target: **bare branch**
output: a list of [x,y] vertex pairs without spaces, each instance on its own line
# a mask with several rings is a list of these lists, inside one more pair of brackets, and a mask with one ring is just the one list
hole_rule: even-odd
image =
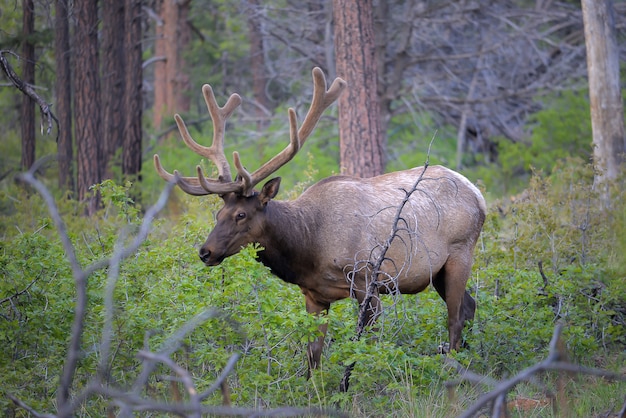
[[10,394],[7,394],[8,397],[14,404],[23,409],[36,418],[56,418],[56,416],[51,414],[42,414],[38,412],[21,400]]
[[16,298],[25,293],[29,290],[40,277],[41,276],[38,276],[29,283],[25,288],[20,291],[18,291],[12,295],[7,297],[0,300],[0,305],[1,305],[11,300]]
[[[561,337],[563,327],[560,323],[555,329],[549,347],[549,353],[546,359],[522,371],[515,376],[507,380],[495,383],[491,378],[483,378],[490,384],[495,384],[495,388],[484,394],[469,408],[460,415],[459,418],[469,418],[474,416],[484,407],[491,402],[494,402],[512,389],[518,384],[524,381],[534,382],[534,378],[536,374],[547,371],[552,370],[585,374],[601,377],[608,380],[626,381],[626,375],[611,372],[604,370],[579,366],[562,360],[567,359],[567,354],[564,350]],[[464,369],[455,364],[456,369],[461,375],[461,380],[479,381],[481,376]]]
[[[365,271],[370,273],[369,284],[366,291],[366,295],[360,305],[356,333],[352,340],[358,341],[361,337],[367,325],[368,312],[372,309],[372,300],[379,297],[379,287],[384,284],[386,275],[382,270],[382,265],[387,259],[386,255],[394,239],[398,238],[398,233],[400,229],[399,224],[404,221],[402,214],[405,207],[423,179],[425,173],[429,165],[429,160],[427,159],[420,174],[410,190],[405,191],[405,197],[396,208],[396,212],[392,226],[389,234],[387,240],[371,251],[379,251],[376,260],[373,264],[368,261],[364,265]],[[340,391],[345,393],[348,389],[350,376],[356,363],[351,363],[346,368],[340,383]],[[374,312],[374,317],[380,314],[380,312]],[[359,263],[355,261],[355,269]],[[391,282],[395,278],[390,278]]]
[[[49,135],[52,129],[52,121],[56,122],[57,130],[57,138],[58,140],[59,124],[58,120],[45,100],[38,95],[30,85],[22,81],[14,71],[12,67],[6,59],[5,54],[12,54],[12,51],[0,50],[0,66],[7,77],[13,84],[17,88],[23,93],[28,96],[37,103],[40,108],[43,118],[47,120],[47,125],[46,134]],[[43,122],[42,124],[42,134],[43,132]]]

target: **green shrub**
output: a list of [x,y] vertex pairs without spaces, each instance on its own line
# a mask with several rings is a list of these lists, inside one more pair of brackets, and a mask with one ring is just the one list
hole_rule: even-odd
[[[428,411],[425,416],[449,416],[478,395],[473,388],[460,387],[459,393],[466,398],[456,405],[445,400],[444,382],[457,377],[436,353],[438,345],[447,340],[445,305],[434,290],[398,297],[384,296],[385,311],[375,331],[368,332],[361,341],[353,341],[357,312],[356,302],[347,300],[333,304],[328,317],[318,318],[307,315],[299,288],[281,282],[254,258],[259,248],[250,246],[213,269],[201,265],[196,250],[212,227],[212,214],[221,206],[219,197],[198,198],[177,194],[177,208],[156,223],[145,244],[123,264],[115,288],[114,349],[109,376],[114,385],[123,389],[133,382],[142,365],[136,354],[147,343],[156,350],[184,323],[210,308],[220,312],[190,333],[172,358],[191,372],[199,391],[209,387],[235,352],[242,355],[229,379],[234,405],[246,407],[311,406],[338,406],[357,415],[400,415]],[[624,208],[617,195],[611,212],[598,206],[590,170],[578,161],[572,160],[556,166],[557,176],[534,175],[527,192],[513,203],[496,202],[491,207],[478,247],[470,288],[478,303],[477,318],[463,331],[467,348],[451,355],[471,370],[497,378],[510,376],[544,358],[556,322],[565,324],[564,339],[573,360],[586,365],[611,364],[610,351],[626,343],[623,249]],[[3,391],[14,394],[41,411],[53,411],[56,384],[65,356],[72,318],[75,293],[70,267],[41,199],[10,187],[2,192],[11,197],[11,210],[2,211],[1,271],[0,294],[0,340],[3,346],[0,363],[3,373]],[[62,199],[58,201],[79,259],[84,266],[111,254],[118,240],[128,241],[136,231],[141,217],[130,196],[133,187],[109,182],[99,186],[105,206],[98,216],[87,220],[77,215],[83,211]],[[96,373],[104,314],[104,298],[108,272],[99,270],[89,278],[88,322],[83,339],[84,354],[76,377],[76,388],[82,387]],[[329,327],[321,368],[306,381],[306,342],[318,335],[317,326],[327,320]],[[172,400],[172,386],[165,377],[171,371],[162,365],[150,378],[150,396]],[[356,360],[349,393],[337,392],[346,365]],[[87,399],[83,415],[99,415],[105,408],[104,399]],[[206,401],[216,405],[222,401],[217,393]],[[12,408],[3,397],[0,408]]]

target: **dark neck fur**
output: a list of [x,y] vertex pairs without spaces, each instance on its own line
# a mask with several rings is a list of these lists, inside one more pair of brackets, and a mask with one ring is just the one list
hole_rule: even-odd
[[266,234],[259,244],[265,248],[258,253],[259,260],[265,265],[271,269],[272,273],[288,283],[300,284],[304,272],[311,270],[313,263],[306,248],[309,248],[314,237],[311,232],[305,225],[311,225],[303,219],[305,212],[287,202],[270,201],[266,207],[267,221]]

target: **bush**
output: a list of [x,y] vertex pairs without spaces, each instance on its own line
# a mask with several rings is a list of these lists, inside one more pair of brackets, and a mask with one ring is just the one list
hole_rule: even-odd
[[[458,407],[446,401],[443,383],[455,376],[435,351],[447,338],[445,305],[434,291],[383,299],[386,309],[376,332],[359,341],[352,341],[358,307],[350,299],[334,304],[327,319],[308,316],[299,290],[276,279],[254,257],[259,248],[252,245],[215,268],[207,269],[198,260],[196,249],[213,225],[210,214],[219,208],[219,198],[200,199],[178,195],[180,211],[158,220],[143,247],[123,264],[115,289],[114,354],[109,373],[112,386],[127,389],[142,367],[136,353],[145,346],[160,347],[175,330],[201,312],[214,307],[220,312],[190,333],[172,358],[190,372],[199,390],[209,388],[234,353],[242,355],[229,381],[234,404],[243,407],[314,406],[329,407],[337,405],[357,415],[399,415],[448,416]],[[478,303],[477,317],[464,332],[467,348],[451,355],[472,370],[498,378],[510,375],[544,358],[555,323],[565,323],[564,338],[574,360],[587,365],[610,364],[612,348],[626,344],[626,312],[623,250],[624,206],[616,195],[611,212],[598,206],[591,171],[578,161],[570,160],[556,167],[557,176],[534,175],[526,194],[514,202],[504,201],[493,203],[478,246],[471,289]],[[0,355],[4,391],[27,401],[38,410],[53,411],[57,379],[64,361],[76,294],[69,263],[40,198],[11,187],[2,192],[12,198],[12,208],[2,213],[3,236],[0,245],[0,270],[4,278],[0,283],[0,338],[5,349]],[[139,211],[131,200],[132,186],[107,183],[100,186],[105,206],[99,216],[86,221],[69,202],[61,208],[79,259],[84,265],[110,255],[121,236],[126,242],[139,226]],[[75,387],[80,388],[96,373],[104,316],[103,299],[108,278],[104,270],[89,277],[88,323]],[[305,344],[317,335],[320,320],[330,323],[321,369],[306,381]],[[161,366],[149,381],[150,394],[162,399],[173,399],[175,391],[170,370]],[[107,405],[103,398],[86,399],[81,416],[104,414]],[[346,364],[357,361],[348,394],[337,391]],[[464,388],[466,399],[478,396],[472,388]],[[216,394],[207,401],[217,406],[222,399]],[[4,411],[12,408],[4,397],[0,406]]]

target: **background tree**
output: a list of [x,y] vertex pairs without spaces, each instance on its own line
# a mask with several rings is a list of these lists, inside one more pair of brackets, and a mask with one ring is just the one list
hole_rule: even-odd
[[128,51],[124,49],[126,32],[124,25],[125,19],[125,0],[102,1],[102,40],[101,44],[102,58],[101,62],[102,68],[101,78],[102,108],[102,121],[103,133],[101,141],[102,147],[102,165],[105,170],[103,174],[106,179],[112,177],[110,164],[114,164],[112,160],[116,152],[121,148],[125,133],[125,121],[129,109],[125,108],[124,98],[128,91],[125,87],[127,71],[125,66]]
[[334,33],[336,64],[336,74],[348,81],[348,89],[338,98],[340,143],[340,165],[342,173],[364,177],[372,177],[383,173],[385,166],[385,142],[381,130],[378,96],[377,67],[373,20],[372,1],[342,0],[333,0]]
[[[528,132],[524,126],[529,117],[546,105],[545,97],[564,89],[583,88],[586,84],[585,48],[581,9],[575,4],[565,1],[539,2],[442,2],[431,0],[376,2],[374,21],[376,25],[380,115],[382,123],[392,123],[390,142],[386,148],[388,161],[396,162],[411,154],[418,154],[432,136],[436,127],[453,127],[465,159],[461,165],[473,165],[478,161],[496,161],[500,142],[528,143]],[[308,5],[319,4],[320,0],[312,0],[303,5],[290,3],[278,13],[267,6],[261,15],[266,20],[265,47],[279,57],[294,57],[289,65],[272,66],[282,77],[273,77],[273,82],[288,89],[293,87],[283,81],[304,78],[313,64],[323,67],[332,77],[334,68],[319,57],[327,56],[329,38],[332,46],[332,32],[321,39],[318,34],[329,22],[327,16],[317,8]],[[397,144],[403,130],[410,130],[416,137],[412,144]],[[621,23],[617,27],[623,29],[626,3],[619,3],[617,14]],[[388,129],[382,129],[382,136],[388,135]],[[439,138],[445,135],[440,128]]]
[[620,61],[616,38],[613,6],[611,0],[582,0],[582,8],[584,21],[589,85],[589,92],[594,151],[594,162],[597,169],[596,178],[596,183],[617,178],[623,171],[624,152],[626,151],[624,125],[624,113],[620,83]]
[[124,131],[121,139],[123,148],[122,173],[127,178],[138,180],[142,165],[142,120],[143,108],[142,85],[143,80],[142,61],[142,0],[125,0],[124,30],[125,38],[124,42],[125,60],[125,88],[123,96],[125,112],[124,119]]
[[183,54],[188,46],[191,39],[191,29],[188,23],[191,0],[175,2],[164,0],[157,0],[157,9],[159,20],[156,26],[155,55],[164,58],[155,63],[154,70],[154,97],[153,126],[160,127],[164,116],[171,116],[174,112],[183,113],[189,110],[190,104],[188,93],[190,89],[190,82]]
[[74,190],[74,181],[72,165],[73,157],[72,130],[71,91],[70,46],[69,23],[68,17],[69,7],[68,0],[55,0],[55,19],[54,40],[56,77],[55,82],[56,110],[60,128],[58,134],[57,150],[59,169],[58,173],[59,179],[59,187],[63,190]]
[[[34,33],[34,24],[35,20],[34,13],[34,4],[32,0],[23,0],[22,5],[23,14],[22,39],[22,78],[23,82],[33,86],[35,82],[35,47],[31,39]],[[35,161],[35,152],[36,148],[35,139],[35,104],[29,95],[22,95],[21,118],[22,148],[22,154],[21,165],[22,169],[29,169]]]
[[100,84],[98,60],[99,52],[97,17],[98,13],[97,0],[86,0],[75,3],[76,23],[73,43],[75,62],[74,86],[75,102],[75,124],[77,147],[77,182],[78,200],[87,202],[87,215],[94,214],[98,207],[99,199],[97,194],[93,195],[90,189],[92,185],[100,183],[102,179],[101,164],[102,160],[100,147],[101,137]]
[[261,26],[263,22],[259,15],[260,11],[258,0],[248,0],[250,6],[247,10],[248,14],[248,37],[250,44],[250,64],[252,76],[252,87],[255,103],[255,107],[254,111],[258,118],[257,127],[261,130],[267,127],[268,117],[271,113],[273,106],[267,94],[268,81],[265,60],[265,54],[263,32]]

